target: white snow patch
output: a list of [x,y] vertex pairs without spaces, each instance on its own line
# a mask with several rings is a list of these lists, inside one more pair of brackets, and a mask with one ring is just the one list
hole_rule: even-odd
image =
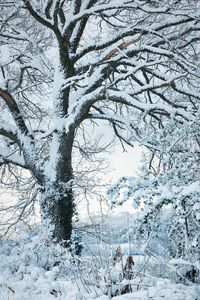
[[0,65],[4,65],[5,64],[9,61],[10,55],[10,50],[8,46],[9,45],[4,45],[0,46]]

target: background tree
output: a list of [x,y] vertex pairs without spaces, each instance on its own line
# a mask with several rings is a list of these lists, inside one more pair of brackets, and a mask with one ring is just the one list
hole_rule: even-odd
[[74,212],[74,197],[73,150],[76,144],[77,137],[86,124],[106,120],[122,143],[132,144],[134,139],[155,151],[164,151],[156,135],[156,128],[163,128],[167,120],[175,119],[180,125],[194,120],[198,110],[199,95],[198,90],[199,28],[199,4],[195,1],[169,1],[95,0],[16,0],[6,0],[1,3],[0,35],[1,59],[1,81],[0,92],[2,112],[0,126],[1,142],[0,157],[4,175],[11,171],[14,177],[19,168],[27,170],[34,183],[34,188],[40,196],[40,209],[43,222],[50,226],[52,237],[58,241],[70,239],[72,230],[72,219]]
[[[162,244],[163,250],[168,257],[187,259],[192,262],[198,261],[200,252],[199,245],[200,236],[199,232],[200,222],[200,204],[199,199],[200,195],[199,166],[200,155],[199,140],[199,130],[200,128],[199,117],[195,121],[184,126],[176,123],[174,120],[167,124],[160,137],[160,138],[168,151],[159,155],[154,152],[146,153],[143,160],[140,173],[137,178],[129,177],[123,177],[113,186],[109,189],[108,194],[114,204],[121,204],[128,200],[131,201],[135,209],[135,223],[132,229],[132,235],[141,243],[148,241],[148,247],[152,247],[153,242],[157,241],[156,246],[157,250],[160,250],[158,246]],[[169,137],[172,136],[173,140]]]

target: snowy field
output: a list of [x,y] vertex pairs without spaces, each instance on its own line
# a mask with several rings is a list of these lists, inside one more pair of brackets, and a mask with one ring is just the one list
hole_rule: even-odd
[[[131,284],[131,293],[113,297],[112,300],[144,300],[148,299],[161,300],[200,300],[200,285],[189,282],[185,284],[177,283],[171,274],[171,280],[162,277],[165,272],[170,268],[165,268],[153,260],[144,265],[145,258],[138,256],[133,257],[135,263],[133,271],[134,275],[133,279],[126,281],[126,279],[120,281],[120,261],[113,267],[110,258],[102,258],[102,267],[99,267],[99,257],[83,257],[83,262],[72,258],[70,254],[64,251],[59,246],[47,244],[45,240],[41,243],[42,238],[36,235],[31,237],[27,236],[23,236],[17,241],[1,241],[0,254],[0,300],[51,300],[55,299],[66,300],[110,300],[111,290],[118,290],[120,285]],[[151,276],[155,273],[156,276]]]
[[[14,300],[51,300],[55,299],[66,300],[107,300],[111,299],[108,296],[104,295],[99,296],[98,294],[94,293],[86,293],[78,291],[76,285],[70,281],[65,280],[65,279],[57,281],[51,279],[52,274],[45,274],[38,276],[38,275],[34,277],[33,273],[36,272],[37,274],[37,270],[33,270],[32,275],[23,277],[25,278],[20,280],[12,278],[6,280],[1,274],[0,281],[0,299],[3,300],[13,299]],[[187,286],[180,284],[171,284],[164,281],[160,281],[156,286],[150,287],[131,293],[119,296],[113,297],[112,300],[148,300],[152,299],[157,300],[200,300],[200,286]],[[56,291],[54,294],[52,293],[57,290],[61,291],[57,295]]]

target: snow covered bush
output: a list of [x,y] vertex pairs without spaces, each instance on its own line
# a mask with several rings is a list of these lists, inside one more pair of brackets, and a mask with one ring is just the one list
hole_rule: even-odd
[[3,238],[0,242],[0,287],[0,299],[5,299],[7,297],[11,297],[11,299],[53,299],[60,297],[59,299],[66,299],[63,297],[70,297],[70,292],[72,299],[76,295],[79,297],[80,292],[76,283],[76,276],[73,275],[77,273],[77,259],[65,248],[61,245],[51,242],[48,235],[37,227],[30,232],[25,231],[21,232],[21,235],[11,240]]

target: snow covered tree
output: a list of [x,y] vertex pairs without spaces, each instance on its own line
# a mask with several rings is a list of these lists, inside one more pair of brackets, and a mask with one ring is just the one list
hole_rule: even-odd
[[122,143],[133,144],[135,140],[156,151],[164,151],[155,133],[157,128],[162,129],[167,120],[174,119],[180,124],[194,120],[198,110],[199,95],[198,90],[199,67],[198,63],[199,55],[198,49],[200,36],[199,9],[198,1],[175,0],[167,1],[125,0],[0,0],[1,15],[0,20],[0,49],[1,53],[0,64],[0,103],[1,109],[0,126],[1,144],[0,151],[2,178],[13,176],[18,178],[19,168],[26,171],[32,183],[32,187],[40,196],[40,207],[42,220],[50,225],[53,238],[58,241],[70,239],[72,230],[72,219],[74,212],[74,188],[75,183],[73,171],[74,165],[73,152],[77,139],[84,131],[84,126],[90,124],[99,125],[101,121],[109,123],[115,134]]
[[141,164],[140,174],[136,178],[130,177],[123,177],[114,185],[109,189],[108,194],[114,204],[121,204],[130,199],[135,210],[135,222],[133,232],[134,236],[142,242],[149,240],[149,247],[156,241],[156,247],[159,252],[159,243],[164,251],[170,257],[183,258],[194,262],[199,259],[200,251],[199,245],[200,237],[199,229],[200,225],[200,182],[199,177],[200,171],[199,167],[200,157],[199,133],[200,127],[199,117],[195,121],[184,125],[171,121],[160,134],[160,138],[168,151],[157,154],[155,152],[146,154]]

